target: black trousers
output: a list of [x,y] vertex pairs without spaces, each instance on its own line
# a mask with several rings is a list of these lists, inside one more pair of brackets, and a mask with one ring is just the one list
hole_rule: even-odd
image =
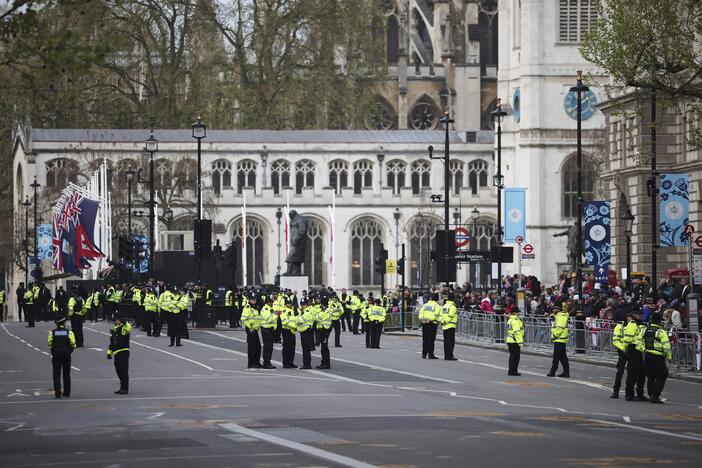
[[358,312],[354,312],[353,315],[352,321],[353,325],[352,326],[353,334],[357,335],[358,333],[359,335],[359,329],[360,315]]
[[145,330],[147,334],[147,336],[152,336],[155,332],[155,326],[154,319],[157,313],[154,311],[146,311],[145,309]]
[[274,331],[273,336],[274,340],[274,343],[279,343],[281,342],[282,334],[282,329],[283,329],[282,325],[282,321],[280,317],[281,316],[278,316],[277,321],[277,327]]
[[371,332],[370,328],[371,322],[369,321],[364,321],[363,324],[363,331],[365,334],[365,344],[366,348],[370,348],[371,346]]
[[334,336],[335,346],[337,347],[341,346],[340,338],[341,336],[341,326],[343,323],[343,318],[342,318],[335,320],[332,322],[332,326],[334,331]]
[[263,365],[270,365],[272,357],[274,338],[275,334],[275,330],[271,328],[265,328],[261,327],[261,335],[263,343],[262,354],[263,361]]
[[455,328],[450,328],[448,329],[443,329],[443,334],[444,344],[443,342],[444,350],[444,359],[450,359],[454,358],[455,338]]
[[129,358],[130,352],[127,350],[116,353],[113,358],[115,369],[118,377],[120,381],[120,390],[129,391]]
[[52,366],[54,390],[56,396],[60,396],[62,393],[61,380],[61,376],[63,376],[63,395],[70,396],[71,390],[71,379],[70,375],[71,365],[71,355],[68,353],[52,354]]
[[380,342],[383,326],[383,322],[377,321],[373,321],[369,323],[370,325],[370,333],[371,337],[370,342],[370,347],[376,349],[380,348]]
[[314,342],[315,346],[319,346],[321,343],[321,333],[322,329],[321,328],[317,328],[317,326],[315,323],[314,330]]
[[649,397],[654,398],[659,398],[664,388],[668,375],[668,370],[664,356],[646,353],[645,360],[646,377],[648,378],[647,389]]
[[83,325],[83,316],[78,315],[74,313],[74,314],[70,319],[71,324],[71,328],[75,336],[76,344],[77,347],[83,347],[84,342]]
[[246,327],[247,339],[248,368],[260,366],[261,352],[261,343],[259,338],[258,331],[252,330]]
[[303,367],[311,367],[311,351],[314,346],[314,332],[311,328],[301,332],[301,342],[303,354]]
[[509,357],[509,366],[508,375],[514,375],[518,373],[518,368],[520,360],[521,350],[520,346],[516,343],[508,343]]
[[554,342],[552,362],[550,373],[554,375],[557,370],[560,362],[562,366],[564,373],[569,374],[569,363],[566,351],[566,343]]
[[352,329],[351,313],[344,307],[344,311],[340,319],[342,330],[343,331],[351,331]]
[[296,348],[296,337],[294,332],[288,329],[283,329],[281,333],[282,341],[282,361],[284,367],[289,367],[294,365],[295,352]]
[[[23,311],[25,307],[23,304],[19,304],[18,302],[18,317],[20,322],[24,321],[23,320]],[[26,318],[26,312],[25,314],[25,320]]]
[[234,328],[238,326],[239,326],[239,324],[237,318],[238,316],[236,308],[232,307],[228,307],[227,310],[228,319],[230,328]]
[[164,318],[164,313],[154,312],[154,315],[153,320],[154,318],[153,327],[153,336],[158,337],[160,336],[162,329]]
[[330,366],[330,353],[328,343],[329,336],[332,329],[319,328],[318,331],[320,340],[321,350],[321,366]]
[[25,307],[25,317],[28,323],[28,326],[33,327],[35,327],[35,313],[37,305],[35,304],[26,304]]
[[645,372],[643,360],[643,353],[635,349],[635,345],[629,345],[627,352],[627,375],[625,393],[628,397],[634,397],[634,390],[636,390],[636,396],[644,396]]
[[615,379],[614,383],[613,388],[614,393],[618,393],[620,389],[623,376],[626,369],[627,363],[627,354],[623,351],[617,350],[618,355],[618,359],[616,367],[617,371],[615,375]]
[[176,314],[168,313],[167,323],[168,327],[168,335],[170,338],[170,344],[180,344],[182,333],[181,326],[180,313]]
[[431,323],[422,324],[422,357],[425,358],[428,356],[434,356],[435,342],[436,335],[437,331],[437,324]]

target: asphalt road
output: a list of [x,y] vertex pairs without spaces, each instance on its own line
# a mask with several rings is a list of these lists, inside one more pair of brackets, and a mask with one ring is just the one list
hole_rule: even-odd
[[[74,351],[72,398],[54,400],[46,342],[49,324],[41,323],[34,330],[17,323],[0,324],[0,467],[187,467],[306,466],[464,467],[473,466],[520,467],[541,466],[630,467],[664,464],[699,467],[702,463],[702,384],[669,380],[664,393],[665,405],[609,399],[612,369],[573,362],[570,379],[546,378],[549,359],[522,355],[521,377],[506,376],[507,356],[504,352],[458,346],[459,362],[421,360],[419,337],[383,335],[380,350],[365,349],[363,336],[342,335],[343,348],[332,348],[332,370],[247,370],[243,331],[192,331],[183,348],[168,348],[167,337],[153,338],[136,331],[132,336],[130,395],[113,395],[118,386],[112,363],[105,358],[108,323],[86,324],[85,348]],[[274,358],[280,360],[280,348],[275,349]]]

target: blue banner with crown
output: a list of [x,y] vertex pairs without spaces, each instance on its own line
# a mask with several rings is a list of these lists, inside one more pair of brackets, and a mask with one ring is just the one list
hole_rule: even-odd
[[586,264],[594,266],[595,283],[607,284],[611,259],[610,203],[607,201],[587,201],[584,205],[584,255]]

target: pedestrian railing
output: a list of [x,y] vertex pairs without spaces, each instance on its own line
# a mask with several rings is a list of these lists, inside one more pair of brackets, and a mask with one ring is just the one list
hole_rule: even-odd
[[[617,323],[609,320],[589,318],[577,321],[573,316],[569,323],[570,330],[568,348],[569,352],[583,355],[599,361],[617,361],[617,349],[613,343],[613,332]],[[467,310],[460,310],[456,331],[456,341],[461,342],[488,344],[504,343],[506,336],[507,316],[503,314],[489,314]],[[672,355],[671,369],[680,372],[695,372],[696,348],[695,336],[685,331],[671,331],[670,336]],[[542,352],[550,352],[553,348],[551,337],[551,321],[548,317],[538,316],[521,317],[525,325],[525,348]],[[418,309],[406,312],[405,329],[418,330],[421,325],[418,316]],[[399,328],[399,314],[388,314],[387,328]],[[397,315],[396,319],[390,315]]]

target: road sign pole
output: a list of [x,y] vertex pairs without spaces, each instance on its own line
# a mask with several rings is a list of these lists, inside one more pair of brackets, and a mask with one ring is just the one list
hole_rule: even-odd
[[522,285],[522,276],[521,272],[522,262],[522,247],[521,249],[522,237],[518,236],[517,240],[518,250],[518,260],[517,264],[518,280],[518,289],[521,289]]
[[[407,265],[403,263],[403,271],[401,277],[401,294],[400,303],[401,325],[401,331],[404,332],[405,330],[405,312],[406,308],[405,299],[405,272]],[[405,260],[405,246],[404,242],[401,246],[401,251],[402,259]]]

